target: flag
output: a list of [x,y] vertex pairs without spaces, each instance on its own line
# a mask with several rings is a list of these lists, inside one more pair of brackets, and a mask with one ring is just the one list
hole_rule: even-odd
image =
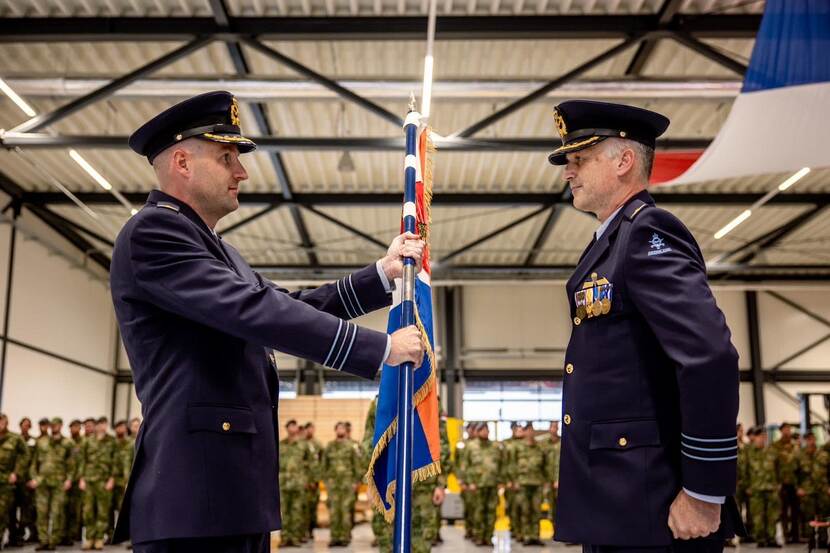
[[746,176],[790,172],[806,167],[816,168],[829,165],[826,147],[830,140],[830,54],[830,3],[826,0],[768,0],[741,91],[718,135],[695,164],[679,177],[667,184],[681,184]]
[[[434,351],[431,280],[429,256],[430,210],[432,195],[432,166],[430,156],[434,151],[427,127],[419,127],[418,132],[416,156],[416,227],[426,246],[423,257],[423,267],[415,279],[415,307],[416,323],[428,345],[422,365],[414,371],[413,404],[415,413],[413,428],[412,481],[417,483],[441,472],[440,459],[439,418],[436,370]],[[396,465],[398,367],[383,366],[377,406],[375,432],[367,477],[370,499],[374,507],[391,523],[395,516]],[[389,312],[388,333],[393,333],[401,327],[401,282],[397,281],[393,296],[393,304]]]

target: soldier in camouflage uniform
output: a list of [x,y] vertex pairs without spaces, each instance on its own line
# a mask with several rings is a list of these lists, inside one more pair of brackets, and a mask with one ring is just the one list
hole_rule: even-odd
[[452,460],[447,429],[447,416],[442,412],[439,421],[439,434],[441,442],[441,458],[442,478],[439,479],[440,487],[440,498],[436,496],[433,501],[434,505],[435,516],[433,521],[434,535],[432,545],[437,545],[443,542],[440,531],[442,522],[442,506],[444,499],[448,476],[455,471]]
[[103,542],[109,521],[109,511],[112,501],[112,491],[114,487],[116,470],[115,455],[116,448],[115,439],[107,433],[108,421],[104,416],[96,420],[95,434],[85,439],[82,447],[77,470],[79,488],[83,491],[83,510],[86,538],[83,549],[103,550]]
[[781,486],[780,490],[782,514],[782,525],[786,543],[799,543],[800,512],[799,499],[796,492],[798,460],[800,450],[798,441],[793,438],[791,425],[784,423],[780,426],[781,436],[772,446],[778,456],[779,477]]
[[314,438],[315,428],[313,423],[310,421],[305,424],[305,438],[310,449],[313,461],[312,465],[309,469],[312,475],[310,484],[311,486],[307,496],[307,511],[306,518],[308,527],[307,532],[307,537],[313,540],[313,529],[317,527],[317,509],[320,499],[320,488],[319,483],[322,479],[321,471],[321,467],[323,448],[322,444]]
[[0,414],[0,515],[0,541],[1,543],[9,520],[9,515],[14,504],[15,487],[18,481],[25,479],[25,475],[27,456],[27,447],[20,436],[8,430],[8,417],[4,414]]
[[548,468],[548,474],[550,478],[548,491],[549,517],[552,523],[555,521],[556,510],[556,506],[558,499],[559,473],[559,464],[561,449],[561,439],[559,435],[559,421],[550,421],[548,434],[543,437],[540,442],[546,453],[546,461]]
[[121,420],[115,423],[114,429],[116,434],[115,439],[115,457],[114,461],[115,469],[114,475],[115,479],[112,496],[112,500],[109,512],[109,518],[107,534],[111,536],[113,534],[116,517],[116,513],[120,511],[122,501],[129,478],[134,452],[134,441],[127,434],[127,424],[125,420]]
[[503,481],[503,451],[500,443],[494,443],[489,440],[489,429],[486,423],[480,423],[476,434],[478,439],[469,444],[465,449],[466,463],[463,480],[471,496],[469,502],[473,503],[473,521],[472,538],[477,545],[491,545],[498,500],[498,487]]
[[37,442],[30,470],[30,486],[35,489],[38,535],[40,544],[35,550],[55,550],[63,534],[65,523],[64,515],[66,492],[72,487],[72,478],[76,470],[71,454],[73,443],[61,434],[63,420],[57,417],[51,420],[51,435],[47,437],[41,436]]
[[532,424],[528,423],[524,430],[524,438],[520,445],[516,448],[512,462],[506,469],[511,481],[518,485],[515,500],[517,504],[517,528],[520,528],[519,533],[524,539],[524,545],[542,545],[539,536],[539,524],[541,520],[541,506],[544,490],[549,486],[552,476],[548,462],[547,448],[537,442]]
[[466,425],[466,438],[456,444],[456,475],[458,479],[461,490],[461,497],[464,510],[465,539],[473,539],[473,505],[472,496],[464,480],[464,474],[469,463],[467,453],[469,445],[477,440],[476,434],[477,430],[477,423],[471,422]]
[[[82,514],[82,497],[83,493],[74,482],[72,487],[67,493],[65,518],[66,522],[64,536],[59,545],[71,546],[77,541],[81,541],[83,523]],[[81,421],[76,419],[71,421],[69,426],[70,432],[69,440],[73,443],[71,454],[74,464],[77,466],[82,444],[84,439],[81,435]]]
[[511,470],[515,465],[516,457],[516,453],[523,441],[523,425],[515,421],[511,423],[512,436],[502,442],[506,467],[505,474],[506,479],[504,492],[506,512],[509,518],[512,537],[519,541],[525,540],[521,533],[522,529],[519,523],[518,503],[516,500],[516,494],[518,490],[518,486],[513,477],[515,472]]
[[[10,536],[9,545],[19,547],[24,545],[25,530],[29,529],[29,542],[37,542],[36,517],[34,502],[34,491],[27,486],[31,461],[34,451],[36,439],[29,434],[33,423],[27,416],[20,420],[19,426],[21,431],[20,436],[26,447],[25,455],[21,461],[22,470],[19,474],[15,488],[15,497],[10,514],[10,520],[9,524]],[[20,512],[20,518],[18,522],[17,515],[18,508]]]
[[802,518],[802,534],[809,537],[812,533],[807,523],[825,513],[828,500],[828,463],[830,456],[826,451],[817,448],[815,435],[809,431],[805,436],[806,445],[799,456],[797,495],[800,499]]
[[[377,405],[377,395],[370,403],[364,428],[364,432],[362,446],[361,450],[363,454],[363,465],[365,471],[368,467],[372,457],[376,417]],[[390,525],[386,523],[382,515],[373,509],[371,526],[374,537],[372,545],[380,547],[382,551],[386,551],[391,550],[392,544]]]
[[781,515],[779,468],[779,454],[772,448],[766,447],[767,435],[765,427],[758,427],[753,433],[753,441],[748,453],[750,481],[747,491],[749,495],[756,541],[759,547],[780,547],[775,541],[775,526]]
[[352,520],[355,492],[363,475],[363,465],[359,447],[346,438],[346,425],[342,422],[338,422],[335,427],[336,439],[327,444],[322,455],[322,476],[326,487],[328,498],[327,502],[330,520],[330,547],[345,546],[349,544],[351,540]]
[[284,425],[288,436],[279,442],[279,480],[282,518],[281,547],[288,547],[299,546],[303,537],[303,524],[306,501],[306,492],[309,480],[308,467],[311,462],[310,450],[304,440],[300,440],[299,433],[299,428],[295,420],[290,420]]

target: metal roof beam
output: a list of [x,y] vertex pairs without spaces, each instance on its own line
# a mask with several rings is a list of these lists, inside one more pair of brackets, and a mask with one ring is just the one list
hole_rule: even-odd
[[[291,203],[304,206],[308,205],[397,206],[401,205],[401,193],[367,192],[295,192],[292,201],[287,201],[279,192],[242,192],[239,196],[240,205],[278,205]],[[468,207],[497,205],[518,206],[548,206],[558,203],[569,206],[571,201],[560,199],[558,192],[516,192],[499,193],[465,193],[451,192],[436,194],[433,199],[433,205],[440,206],[446,205]],[[725,205],[751,205],[765,194],[757,193],[683,193],[661,192],[658,187],[650,192],[659,205],[697,205],[702,206]],[[769,205],[796,205],[825,204],[830,202],[830,193],[788,193],[778,195],[769,200]],[[72,201],[60,192],[24,192],[22,197],[25,202],[36,205],[68,204]],[[103,192],[74,192],[83,203],[90,205],[115,204],[117,201],[111,194]],[[123,192],[124,196],[133,203],[143,203],[147,197],[147,192]]]
[[[243,37],[256,37],[261,40],[296,40],[319,41],[354,40],[422,40],[427,30],[427,17],[415,16],[395,17],[229,17],[227,28],[212,17],[55,17],[0,18],[0,42],[135,41],[187,41],[196,36],[210,36],[222,40],[237,40]],[[597,39],[623,39],[634,33],[660,30],[659,15],[628,15],[447,16],[438,18],[436,40]],[[761,14],[721,14],[707,15],[677,14],[665,28],[684,31],[699,38],[754,38],[760,25]]]
[[[404,138],[348,137],[302,137],[258,136],[252,138],[261,150],[285,152],[290,151],[344,151],[388,151],[403,152],[405,145]],[[52,135],[40,133],[20,133],[8,132],[0,137],[0,145],[9,149],[19,147],[26,149],[58,149],[67,148],[126,149],[128,137],[116,135]],[[550,137],[525,137],[492,139],[450,138],[434,137],[433,141],[438,149],[443,152],[454,151],[463,152],[486,151],[494,152],[513,151],[541,151],[550,152],[555,148],[557,139]],[[686,138],[658,139],[657,150],[694,150],[705,149],[711,143],[711,139]]]
[[199,37],[180,47],[99,88],[56,109],[52,112],[38,115],[19,125],[9,132],[20,133],[37,132],[71,115],[76,112],[110,96],[118,90],[143,77],[159,70],[195,52],[211,42],[212,38]]

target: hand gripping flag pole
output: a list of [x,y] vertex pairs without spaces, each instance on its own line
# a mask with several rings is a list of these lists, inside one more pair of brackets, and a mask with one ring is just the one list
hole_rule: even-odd
[[[394,553],[411,553],[411,519],[413,419],[413,396],[414,364],[405,362],[400,369],[398,387],[398,425],[396,474],[398,475],[395,498],[396,502],[394,526]],[[405,177],[403,216],[404,232],[416,233],[416,177],[418,137],[420,114],[415,110],[414,96],[410,101],[409,110],[404,127],[406,139]],[[416,264],[414,259],[407,257],[404,261],[402,291],[401,320],[401,328],[415,324],[415,274]]]

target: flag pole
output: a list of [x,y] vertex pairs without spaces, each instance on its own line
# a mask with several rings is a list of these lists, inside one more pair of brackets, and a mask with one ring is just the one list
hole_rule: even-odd
[[[394,539],[394,553],[411,553],[412,478],[413,408],[414,364],[406,363],[400,366],[398,386],[398,412],[397,434]],[[416,233],[416,155],[418,131],[420,116],[415,110],[415,95],[411,95],[408,114],[406,118],[404,127],[406,139],[405,179],[403,214],[404,232]],[[415,324],[414,299],[416,260],[408,257],[404,258],[401,313],[401,328]]]

